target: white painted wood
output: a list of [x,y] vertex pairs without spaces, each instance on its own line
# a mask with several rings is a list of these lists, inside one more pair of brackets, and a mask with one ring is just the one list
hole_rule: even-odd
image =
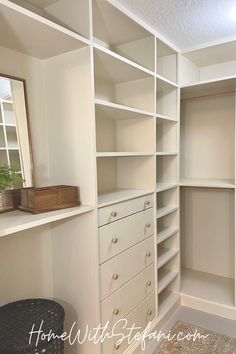
[[70,30],[88,38],[89,38],[89,1],[85,0],[79,0],[81,1],[73,0],[37,0],[12,0],[12,2],[29,10]]
[[100,206],[98,213],[99,222],[99,226],[105,225],[118,220],[122,218],[133,214],[153,207],[154,203],[153,195],[152,194],[148,194],[143,196],[139,196],[139,198],[136,197],[139,195],[135,194],[137,195],[131,195],[129,199],[131,200],[129,200],[114,204],[115,205],[103,206],[105,207]]
[[160,79],[157,79],[157,114],[158,114],[171,117],[171,118],[176,119],[177,115],[177,91],[176,87]]
[[159,297],[159,302],[160,304],[159,309],[159,313],[158,320],[161,321],[161,320],[166,314],[173,305],[180,299],[180,295],[177,293],[169,291],[164,291]]
[[177,272],[172,271],[165,269],[160,269],[158,279],[159,279],[158,294],[160,294],[171,282],[175,280],[178,274]]
[[101,208],[111,204],[118,203],[145,195],[147,195],[153,192],[154,191],[148,190],[126,189],[117,189],[119,190],[115,190],[106,192],[99,194],[98,199],[98,207]]
[[172,206],[163,206],[165,207],[161,207],[157,209],[157,219],[162,218],[162,217],[170,214],[178,210],[178,207]]
[[145,239],[153,235],[154,231],[153,208],[148,209],[148,210],[141,212],[135,214],[99,228],[99,244],[100,264],[115,256],[128,248]]
[[100,157],[117,157],[140,156],[152,156],[154,155],[150,153],[140,152],[99,152],[95,154],[97,155],[95,156]]
[[227,189],[188,188],[184,188],[181,192],[181,224],[182,266],[194,270],[213,274],[229,278],[234,278],[234,191]]
[[159,247],[158,250],[158,269],[159,269],[163,266],[168,262],[174,258],[178,253],[178,250],[174,249],[170,249],[162,247]]
[[0,219],[0,237],[10,235],[18,232],[37,227],[43,225],[51,223],[56,221],[65,219],[88,212],[94,210],[94,206],[84,205],[83,206],[72,208],[55,211],[50,212],[36,215],[20,212],[22,211],[15,211],[8,213],[1,214]]
[[[2,285],[1,289],[0,300],[1,306],[8,303],[22,299],[39,297],[46,298],[53,298],[53,276],[51,260],[52,260],[52,251],[50,225],[45,225],[40,227],[29,230],[25,230],[11,235],[11,237],[4,237],[0,239],[0,265],[2,270],[0,273],[0,280]],[[11,228],[14,221],[14,217],[10,221]]]
[[[124,110],[116,110],[115,108],[105,109],[104,111],[103,107],[96,105],[96,141],[98,156],[132,156],[153,155],[155,148],[155,144],[153,136],[153,126],[155,118],[137,114],[133,112],[127,112]],[[146,134],[142,134],[145,130]],[[113,114],[116,118],[114,120]]]
[[178,184],[172,183],[157,183],[156,188],[156,192],[159,193],[163,191],[175,188],[179,185]]
[[[96,221],[97,217],[96,212],[91,212],[70,219],[65,221],[60,221],[52,225],[51,250],[51,256],[53,279],[53,298],[57,301],[62,304],[66,312],[65,329],[68,333],[75,320],[76,322],[74,329],[76,334],[79,329],[86,328],[86,324],[91,328],[95,327],[100,323],[99,291],[98,246],[96,227]],[[73,354],[79,352],[85,354],[89,353],[100,354],[100,346],[88,341],[82,345],[77,342],[72,346],[66,341],[65,353]]]
[[115,52],[120,54],[154,71],[155,59],[155,38],[152,34],[108,2],[103,0],[93,0],[93,21],[95,42],[97,38],[100,43],[104,43],[109,48]]
[[153,242],[153,237],[149,237],[149,238],[136,245],[125,251],[116,257],[104,263],[100,267],[100,272],[101,300],[103,300],[110,295],[128,281],[148,266],[154,261]]
[[169,155],[171,156],[157,156],[156,161],[157,184],[161,183],[161,184],[165,183],[172,184],[172,185],[177,184],[177,177],[178,179],[177,172],[177,156],[173,156]]
[[210,301],[220,304],[231,306],[235,305],[234,304],[234,281],[232,278],[228,278],[212,274],[189,269],[187,268],[183,268],[181,273],[182,277],[181,285],[182,287],[182,293],[198,298],[204,299]]
[[[46,100],[48,129],[50,138],[49,143],[50,175],[51,184],[62,184],[66,181],[69,184],[78,186],[80,190],[80,199],[82,203],[95,205],[96,186],[95,167],[94,124],[92,106],[93,99],[91,89],[90,56],[89,48],[86,47],[79,50],[67,53],[47,60],[45,65]],[[86,154],[80,153],[86,150]],[[55,162],[60,160],[60,164]]]
[[225,188],[234,189],[235,187],[235,183],[234,179],[215,179],[207,178],[209,179],[195,178],[181,178],[180,182],[180,186],[188,187],[192,187],[211,188]]
[[113,190],[129,189],[152,190],[155,184],[154,178],[155,162],[155,157],[153,156],[148,157],[136,156],[130,157],[102,157],[97,159],[98,177],[98,194],[109,192]]
[[169,238],[174,235],[178,232],[178,229],[176,228],[170,228],[167,227],[165,228],[161,231],[157,233],[157,244],[159,244]]
[[[133,334],[141,331],[146,327],[149,322],[154,320],[155,316],[155,296],[153,292],[138,306],[127,316],[127,328],[135,324],[135,327],[141,327],[138,329],[134,329]],[[130,352],[126,349],[128,348],[128,344],[127,337],[119,346],[115,346],[118,338],[114,337],[111,340],[105,341],[102,347],[102,354],[113,354],[117,353],[121,354]],[[122,322],[116,327],[118,332],[126,336],[129,332],[123,327]]]
[[156,124],[157,124],[156,129],[156,150],[159,154],[164,153],[168,154],[174,153],[172,154],[177,154],[177,126],[175,122],[171,122],[166,120],[158,119],[157,117]]
[[110,102],[98,99],[95,99],[95,104],[102,110],[103,110],[110,119],[133,119],[131,118],[137,119],[137,116],[144,118],[147,116],[152,116],[154,115],[150,112],[143,111],[141,110],[126,106],[117,104]]
[[234,125],[235,99],[233,95],[231,96],[212,96],[212,98],[194,100],[184,100],[182,104],[181,127],[181,178],[208,179],[226,179],[230,180],[234,179],[234,161],[235,157],[234,150]]
[[[142,272],[136,276],[114,293],[108,298],[101,303],[101,322],[104,326],[108,320],[110,323],[109,328],[114,324],[121,319],[126,317],[129,313],[135,307],[146,297],[152,292],[154,291],[155,285],[155,280],[154,275],[155,269],[154,265],[151,265]],[[114,314],[114,310],[118,310],[118,314]]]
[[157,65],[157,74],[158,74],[176,83],[177,81],[177,53],[171,48],[161,41],[157,39],[157,51],[156,55]]
[[[71,31],[23,8],[18,6],[7,0],[1,0],[0,5],[2,20],[0,26],[0,45],[7,48],[42,59],[48,58],[69,51],[85,46],[88,44],[87,40]],[[40,37],[42,41],[36,41]],[[22,30],[19,32],[19,27]]]

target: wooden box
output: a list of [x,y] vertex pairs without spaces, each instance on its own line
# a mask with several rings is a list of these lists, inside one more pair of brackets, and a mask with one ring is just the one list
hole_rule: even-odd
[[37,214],[40,213],[67,208],[74,207],[80,205],[79,201],[78,188],[73,186],[58,185],[60,186],[54,186],[38,188],[33,187],[31,188],[25,188],[21,190],[21,202],[20,209],[24,211]]

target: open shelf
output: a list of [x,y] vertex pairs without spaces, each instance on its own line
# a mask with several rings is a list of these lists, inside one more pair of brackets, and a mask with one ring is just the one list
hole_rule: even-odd
[[180,181],[180,186],[189,187],[193,187],[212,188],[228,188],[230,189],[235,188],[235,182],[233,179],[229,180],[225,179],[208,179],[186,178],[182,178]]
[[47,0],[10,0],[14,3],[24,7],[25,9],[30,11],[42,17],[51,21],[52,23],[57,24],[71,31],[87,38],[89,38],[89,2],[86,0]]
[[127,200],[129,195],[129,189],[134,196],[140,193],[139,189],[144,195],[143,191],[148,191],[152,190],[154,183],[153,177],[154,175],[154,156],[132,156],[128,157],[97,157],[98,185],[99,204],[103,204],[113,200],[113,202],[120,198],[120,189],[123,196],[127,191]]
[[157,183],[156,186],[156,192],[159,193],[163,191],[169,190],[174,188],[178,187],[178,184],[176,183]]
[[178,228],[168,227],[166,227],[161,230],[162,231],[157,232],[157,244],[159,244],[163,242],[174,235],[178,232]]
[[161,207],[157,209],[157,219],[159,219],[174,212],[178,210],[178,207],[172,206],[163,206],[165,207]]
[[160,269],[158,275],[158,294],[159,294],[171,283],[175,280],[178,275],[178,272],[167,269]]
[[[154,141],[153,124],[154,126],[154,117],[152,116],[140,114],[139,112],[122,109],[115,107],[111,107],[106,105],[96,104],[95,110],[96,122],[96,142],[97,156],[146,156],[154,155],[155,146]],[[146,134],[143,134],[144,130]]]
[[147,190],[127,189],[120,189],[116,190],[112,190],[104,192],[101,192],[98,196],[98,206],[101,207],[124,201],[131,199],[149,194],[154,192],[151,190]]
[[156,114],[156,118],[166,121],[171,121],[169,122],[177,123],[177,119],[175,118],[170,117],[165,115],[160,114]]
[[158,247],[158,269],[160,269],[162,267],[176,256],[179,252],[177,249],[171,249],[163,247]]
[[15,211],[7,213],[0,214],[0,237],[5,236],[21,231],[36,227],[67,218],[85,213],[94,210],[94,206],[82,205],[82,206],[55,211],[50,212],[36,215],[31,214],[20,211]]
[[236,61],[236,40],[228,42],[210,46],[204,48],[187,51],[183,52],[183,55],[181,55],[180,66],[180,81],[182,85],[190,84],[219,79],[232,77],[236,77],[236,71],[235,67]]
[[125,62],[120,60],[116,57],[96,48],[95,47],[94,52],[95,82],[95,98],[101,100],[121,105],[132,107],[136,109],[150,112],[154,112],[154,77],[144,71],[137,68]]
[[234,188],[235,168],[235,82],[232,80],[220,82],[186,88],[181,91],[182,102],[181,100],[180,151],[181,160],[180,162],[181,185],[223,188]]
[[175,304],[179,301],[180,301],[180,295],[176,292],[169,290],[165,290],[158,296],[159,312],[159,313],[158,317],[160,321],[174,305]]
[[156,121],[156,150],[158,155],[173,154],[177,154],[177,126],[175,122],[161,119],[157,118]]
[[100,107],[98,108],[103,111],[110,119],[119,119],[117,120],[124,119],[137,119],[138,115],[140,119],[143,118],[153,117],[153,113],[130,107],[99,99],[95,99],[95,101],[96,107]]
[[121,11],[105,0],[93,0],[93,25],[94,41],[122,56],[154,72],[155,70],[155,36],[149,32]]
[[198,298],[213,302],[230,306],[234,306],[234,279],[228,278],[207,273],[185,268],[183,268],[181,273],[182,281],[181,283],[182,293]]
[[173,82],[177,83],[177,52],[167,45],[158,39],[157,40],[156,50],[157,52],[156,58],[157,62],[157,74],[166,78]]
[[157,79],[157,98],[156,96],[157,104],[156,111],[157,115],[159,115],[166,116],[175,120],[177,119],[177,90],[176,86],[174,86],[160,79]]
[[0,3],[1,18],[0,27],[0,46],[8,48],[41,59],[45,59],[86,46],[89,42],[79,35],[55,23],[21,7],[11,2]]
[[157,183],[160,187],[160,184],[165,184],[172,185],[177,184],[177,170],[178,172],[177,166],[178,158],[177,160],[177,155],[166,155],[162,156],[157,156],[156,159],[157,159],[156,164],[156,173]]

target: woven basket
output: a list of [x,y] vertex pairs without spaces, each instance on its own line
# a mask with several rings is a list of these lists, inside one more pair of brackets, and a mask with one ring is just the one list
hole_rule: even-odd
[[61,335],[63,332],[64,317],[65,315],[63,307],[54,301],[43,299],[29,299],[8,304],[4,306],[0,307],[0,354],[64,354],[64,343],[61,339],[43,340],[40,338],[36,347],[37,334],[33,334],[32,337],[31,344],[29,344],[30,333],[34,324],[34,330],[38,331],[42,321],[44,321],[42,327],[43,333],[47,334],[51,331],[56,335]]

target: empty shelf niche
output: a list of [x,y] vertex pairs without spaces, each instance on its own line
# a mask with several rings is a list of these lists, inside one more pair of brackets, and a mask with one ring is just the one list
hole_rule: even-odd
[[158,219],[157,220],[157,244],[159,244],[177,234],[178,232],[178,217],[177,212],[174,212],[170,214],[165,216]]
[[12,0],[10,1],[24,7],[29,10],[70,30],[85,37],[89,38],[89,1],[85,0],[53,0],[49,1],[39,0],[23,0],[25,1],[17,0]]
[[113,56],[108,54],[103,51],[98,49],[94,49],[95,82],[95,94],[96,98],[106,101],[146,111],[154,114],[154,98],[155,86],[154,77],[120,60]]
[[180,300],[180,296],[178,293],[179,289],[178,291],[179,286],[178,283],[178,279],[177,279],[169,285],[166,289],[159,294],[158,299],[158,315],[159,319],[162,319],[172,307],[173,306]]
[[157,61],[157,74],[164,77],[165,78],[176,83],[177,81],[177,52],[167,45],[158,39],[157,40],[157,57],[156,55]]
[[169,190],[161,192],[157,194],[157,219],[164,217],[166,215],[170,214],[174,212],[178,209],[178,199],[177,188],[174,188]]
[[156,108],[158,116],[158,114],[169,118],[175,120],[177,119],[177,90],[176,86],[174,86],[160,79],[157,79],[157,98],[156,96],[157,102],[157,108]]
[[175,155],[172,155],[168,156],[158,156],[156,157],[157,161],[156,166],[157,172],[156,170],[157,182],[157,186],[163,184],[167,185],[168,184],[173,184],[177,183],[177,156]]
[[179,235],[175,234],[173,236],[167,239],[161,243],[157,245],[157,252],[158,262],[157,260],[158,269],[162,268],[167,263],[178,255],[178,236]]
[[206,300],[228,305],[234,305],[234,292],[233,288],[234,280],[234,191],[229,189],[182,188],[181,193],[181,253],[182,267],[186,270],[183,272],[182,291],[185,294]]
[[156,123],[156,149],[157,153],[176,153],[178,149],[177,148],[177,126],[176,122],[166,120],[157,118]]
[[226,77],[235,77],[236,73],[236,41],[230,41],[230,42],[211,46],[199,50],[191,51],[184,53],[180,58],[180,83],[183,85],[213,80]]
[[181,179],[185,184],[197,183],[197,181],[210,187],[212,182],[212,186],[217,186],[217,180],[220,187],[226,187],[234,184],[235,166],[235,151],[234,147],[235,131],[235,84],[234,80],[227,80],[214,83],[190,87],[182,90],[181,117],[181,137],[180,141],[181,151]]
[[93,29],[95,42],[118,54],[123,56],[148,69],[154,72],[155,70],[155,36],[149,32],[121,11],[105,0],[93,0]]
[[178,257],[175,257],[158,270],[158,294],[159,294],[163,291],[173,282],[174,282],[179,275],[179,261]]
[[112,107],[101,104],[96,104],[96,132],[97,152],[120,152],[149,153],[153,153],[154,149],[154,142],[153,125],[154,117],[152,117],[123,109],[119,109],[115,107]]
[[103,199],[107,201],[106,195],[109,195],[109,201],[117,202],[120,198],[121,194],[123,200],[140,195],[153,191],[154,182],[153,178],[154,174],[154,157],[97,157],[98,181],[98,192],[100,203]]

